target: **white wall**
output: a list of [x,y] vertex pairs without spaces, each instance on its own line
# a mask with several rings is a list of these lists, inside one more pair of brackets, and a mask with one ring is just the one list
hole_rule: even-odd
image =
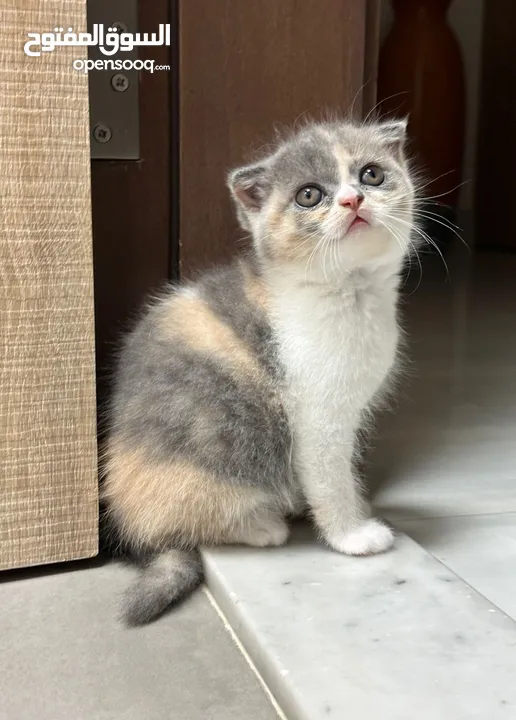
[[[478,109],[480,85],[481,63],[481,44],[484,0],[454,0],[450,8],[448,16],[449,22],[455,33],[461,46],[466,77],[466,118],[465,151],[463,167],[463,180],[470,180],[462,188],[459,201],[460,209],[464,212],[469,212],[473,209],[478,123]],[[381,40],[384,39],[393,21],[394,14],[389,0],[383,0],[381,24]]]

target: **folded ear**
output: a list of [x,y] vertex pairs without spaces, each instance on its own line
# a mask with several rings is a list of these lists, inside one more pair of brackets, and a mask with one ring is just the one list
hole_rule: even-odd
[[378,124],[378,131],[382,142],[389,146],[392,152],[402,158],[404,145],[407,139],[407,134],[408,118],[402,118],[385,121]]
[[237,169],[230,173],[228,177],[228,184],[233,196],[238,204],[247,212],[257,212],[261,209],[269,191],[269,167],[267,163],[258,163]]
[[386,142],[398,143],[402,143],[406,140],[408,122],[408,118],[402,118],[381,122],[378,126],[379,132],[381,136]]

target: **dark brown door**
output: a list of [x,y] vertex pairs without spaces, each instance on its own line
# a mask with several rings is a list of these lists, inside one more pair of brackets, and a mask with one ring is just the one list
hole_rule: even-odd
[[[377,46],[378,3],[358,0],[181,0],[179,4],[180,68],[179,86],[180,140],[180,271],[185,274],[227,258],[237,250],[239,237],[225,184],[227,170],[246,159],[246,153],[273,139],[274,126],[288,125],[308,115],[319,116],[326,111],[345,115],[355,99],[354,109],[360,116],[363,100],[361,90],[370,67],[374,68]],[[366,66],[366,43],[373,63]],[[371,82],[366,88],[368,100],[375,86]]]

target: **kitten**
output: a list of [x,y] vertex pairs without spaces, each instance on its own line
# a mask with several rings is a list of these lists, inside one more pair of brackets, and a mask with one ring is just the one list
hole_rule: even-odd
[[313,124],[292,135],[261,161],[231,172],[228,180],[240,222],[253,238],[252,254],[165,293],[149,306],[123,345],[113,395],[103,494],[119,535],[141,561],[141,575],[127,597],[126,618],[131,625],[152,620],[199,585],[202,575],[199,546],[236,542],[261,547],[283,545],[290,533],[285,518],[308,509],[322,538],[334,550],[355,556],[386,551],[393,543],[393,531],[369,514],[353,464],[359,431],[396,364],[398,336],[396,306],[400,271],[411,243],[410,232],[413,221],[414,188],[403,151],[407,123],[396,121],[364,124],[340,123]]

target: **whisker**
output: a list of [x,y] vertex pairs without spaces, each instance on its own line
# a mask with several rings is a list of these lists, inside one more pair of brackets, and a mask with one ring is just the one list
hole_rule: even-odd
[[309,271],[314,258],[320,247],[324,243],[325,235],[326,234],[322,234],[312,250],[308,259],[307,264],[305,268],[305,282],[307,282],[308,276]]
[[431,216],[441,220],[450,226],[455,228],[458,230],[463,230],[460,226],[453,223],[447,218],[441,214],[420,208],[416,207],[413,212],[418,215],[425,216]]
[[425,232],[420,228],[414,225],[414,231],[418,234],[435,249],[438,253],[441,259],[446,270],[447,280],[450,281],[450,274],[448,266],[446,261],[440,249],[433,239]]
[[[326,259],[327,251],[332,248],[332,243],[330,237],[326,235],[325,238],[325,242],[323,254],[323,258],[322,262],[324,278],[326,283],[330,285],[330,280],[328,277],[326,270],[327,270],[326,263]],[[330,261],[331,259],[331,253],[330,255]],[[331,271],[331,266],[330,269]]]
[[[290,259],[293,255],[297,254],[301,248],[302,248],[316,237],[317,237],[321,234],[321,230],[317,230],[303,238],[303,240],[292,248],[290,252],[287,257]],[[268,234],[268,239],[272,238]]]
[[359,88],[356,92],[353,99],[350,108],[348,115],[349,114],[350,118],[353,118],[353,116],[355,104],[359,96],[370,82],[372,82],[372,78],[370,78],[370,79],[364,82]]
[[447,273],[447,279],[450,280],[450,274],[448,266],[446,261],[440,249],[433,239],[421,228],[415,223],[411,223],[406,221],[401,218],[393,216],[389,214],[385,214],[385,217],[389,217],[394,220],[402,223],[421,236],[422,239],[436,250],[440,256]]
[[448,221],[447,222],[445,218],[441,218],[438,214],[425,211],[417,211],[416,209],[415,214],[430,221],[440,225],[453,232],[456,237],[461,241],[470,253],[472,251],[470,247],[466,241],[458,231],[462,229]]
[[[417,248],[409,237],[409,243],[412,250],[416,256],[418,262],[419,270],[419,278],[418,282],[416,286],[410,295],[415,294],[421,285],[423,277],[423,269],[420,257]],[[410,253],[409,256],[410,259]],[[410,267],[409,270],[410,273]]]
[[[422,282],[423,272],[422,264],[416,247],[409,237],[407,238],[411,248],[415,255],[419,266],[419,280],[415,289],[412,294],[418,290]],[[402,242],[401,235],[394,227],[385,222],[380,221],[383,226],[393,235],[403,252],[405,252],[405,247]],[[411,272],[412,264],[411,253],[408,254],[409,266],[409,273]],[[388,215],[385,217],[391,217],[394,219],[399,219],[392,216]],[[405,280],[403,288],[407,281]]]
[[449,190],[445,192],[438,194],[430,196],[422,196],[424,201],[433,199],[445,196],[451,193],[467,184],[471,182],[471,179],[466,179]]
[[417,189],[419,192],[425,188],[438,180],[451,174],[457,172],[457,170],[450,170],[438,176],[430,179],[425,183],[422,185],[418,184]]
[[404,94],[408,94],[408,91],[400,91],[378,101],[368,113],[364,119],[363,123],[366,124],[369,118],[380,105],[384,102],[391,99]]
[[332,242],[333,255],[334,259],[334,268],[338,276],[339,275],[341,274],[341,268],[339,260],[340,259],[339,246],[338,242]]

